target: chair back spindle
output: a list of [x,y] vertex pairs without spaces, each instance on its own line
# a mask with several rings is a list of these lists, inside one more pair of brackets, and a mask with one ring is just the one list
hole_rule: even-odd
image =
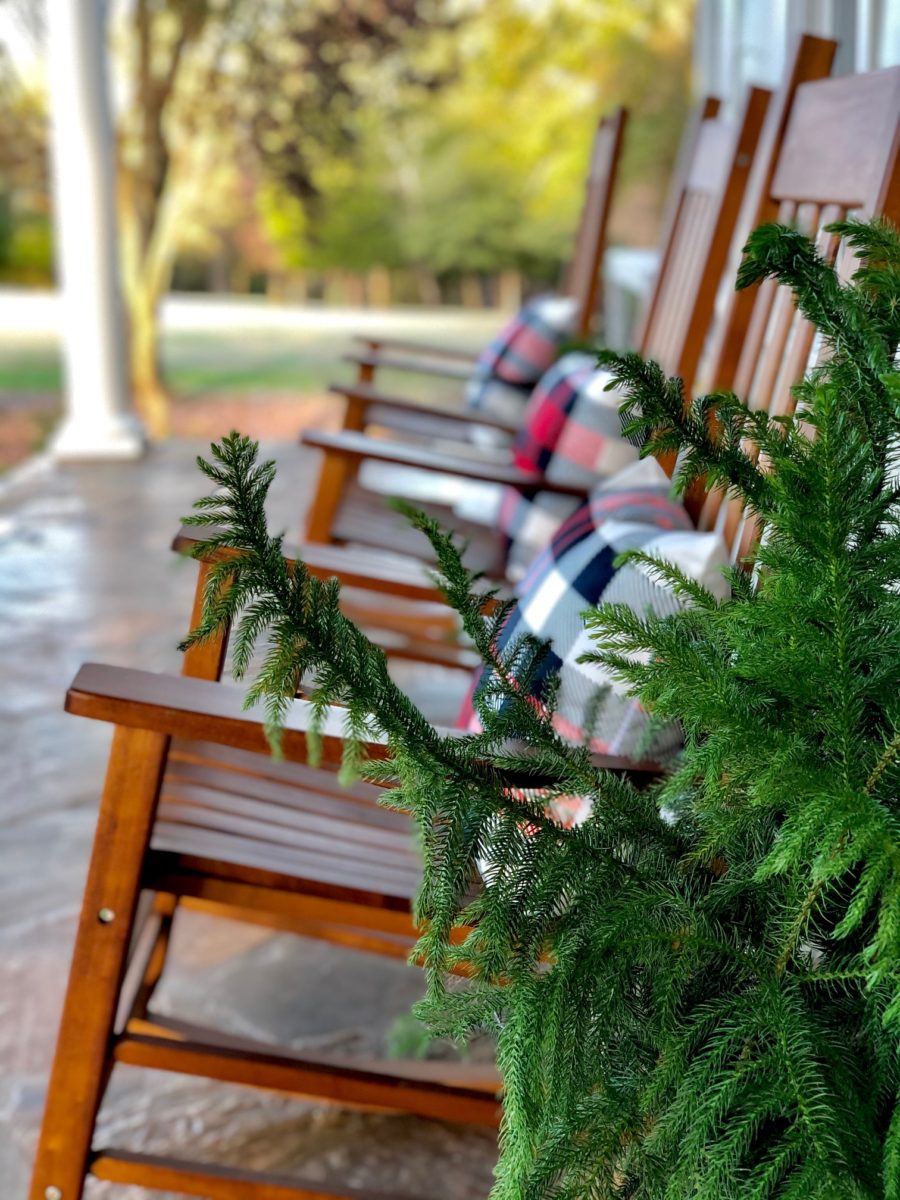
[[[783,143],[763,193],[753,198],[756,212],[814,236],[820,251],[829,261],[837,261],[840,239],[826,231],[826,226],[851,214],[863,217],[882,215],[897,222],[900,212],[900,66],[879,71],[800,84],[785,127]],[[813,326],[798,313],[789,289],[768,279],[753,289],[749,309],[733,304],[724,321],[746,327],[740,353],[730,362],[727,348],[734,345],[733,329],[724,329],[718,344],[719,359],[712,364],[711,379],[717,387],[732,387],[752,409],[790,415],[795,403],[792,389],[813,362],[818,351]],[[748,554],[759,533],[753,522],[747,520],[740,501],[715,490],[704,496],[692,495],[700,529],[719,529],[737,559]],[[848,253],[842,258],[841,273],[853,271],[853,257]]]
[[586,337],[591,333],[597,304],[600,276],[613,191],[618,169],[628,112],[620,107],[600,120],[593,140],[583,206],[574,245],[573,256],[567,272],[565,292],[577,302],[575,328],[578,337]]

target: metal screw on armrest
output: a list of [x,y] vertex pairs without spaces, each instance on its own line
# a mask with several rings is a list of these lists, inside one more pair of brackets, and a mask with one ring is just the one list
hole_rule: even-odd
[[115,912],[111,909],[103,906],[98,912],[98,919],[101,923],[108,924],[112,923],[115,918]]
[[63,1194],[60,1188],[52,1185],[45,1188],[44,1193],[45,1200],[63,1200]]

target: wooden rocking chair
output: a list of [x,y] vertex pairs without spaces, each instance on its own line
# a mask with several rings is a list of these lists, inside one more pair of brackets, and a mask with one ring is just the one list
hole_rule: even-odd
[[[897,201],[891,190],[893,115],[889,100],[884,115],[879,108],[878,143],[863,137],[856,126],[866,124],[863,97],[891,88],[891,71],[799,85],[793,105],[785,102],[785,87],[771,107],[738,227],[737,246],[753,226],[772,219],[814,230],[850,211],[897,215]],[[357,546],[304,546],[295,552],[316,570],[342,579],[347,587],[380,593],[385,599],[347,605],[355,619],[391,633],[385,647],[395,656],[469,669],[472,654],[453,643],[451,623],[440,623],[435,614],[441,597],[428,581],[427,572],[410,557],[389,559]],[[794,327],[790,297],[768,283],[761,291],[730,292],[721,319],[712,327],[706,386],[733,388],[756,404],[759,394],[768,406],[777,387],[783,404],[791,383],[803,374],[809,349],[809,330]],[[694,493],[686,499],[692,514],[711,529],[717,516],[731,537],[734,514],[719,514],[719,497]],[[446,470],[446,457],[430,465],[424,453],[387,445],[371,449],[389,462],[415,460],[417,466]],[[509,470],[497,469],[486,476],[499,483],[510,483]],[[183,530],[177,542],[185,550],[191,537]]]
[[[418,557],[430,557],[430,545],[385,505],[385,496],[362,485],[357,474],[362,463],[379,464],[383,473],[397,466],[470,480],[521,487],[523,491],[544,491],[581,497],[587,489],[548,481],[514,466],[509,450],[484,451],[464,443],[487,424],[508,431],[511,424],[463,411],[421,421],[422,405],[386,396],[363,381],[351,387],[334,387],[346,400],[343,430],[333,434],[309,431],[303,435],[303,444],[323,451],[319,479],[307,518],[304,540],[377,547]],[[719,101],[710,97],[701,104],[683,142],[680,166],[672,192],[657,278],[644,315],[638,349],[660,360],[668,372],[693,380],[713,313],[713,307],[771,95],[763,89],[751,88],[735,124],[719,115]],[[423,505],[444,523],[464,533],[470,543],[469,562],[494,573],[504,568],[506,546],[493,529],[458,518],[451,506],[429,503]],[[810,38],[800,43],[790,84],[821,76],[829,71],[834,44]],[[394,414],[408,418],[416,432],[432,440],[432,446],[369,436],[363,431],[370,425],[392,425]],[[780,99],[789,103],[790,88]]]
[[[771,214],[766,177],[771,173],[795,90],[802,83],[821,78],[829,72],[836,44],[806,35],[798,38],[782,87],[771,105],[763,134],[759,133],[761,99],[752,88],[738,129],[730,131],[731,148],[720,118],[701,116],[694,136],[686,146],[657,280],[645,312],[639,342],[640,353],[658,360],[667,372],[693,381],[712,320],[716,291],[731,247],[742,245],[748,232]],[[455,453],[364,436],[358,430],[364,422],[365,398],[357,397],[358,413],[350,422],[357,427],[334,434],[307,432],[303,443],[324,452],[319,481],[307,519],[304,541],[342,543],[356,547],[372,546],[410,557],[430,559],[430,545],[385,505],[383,497],[360,488],[356,478],[361,463],[370,462],[515,488],[526,494],[541,492],[580,496],[586,491],[516,468],[511,461],[469,452]],[[504,571],[507,543],[490,528],[460,521],[451,509],[429,504],[424,507],[449,527],[458,529],[470,541],[469,563],[496,575]],[[747,320],[748,295],[731,304],[728,318],[713,335],[717,348],[713,361],[723,364],[734,361]],[[748,146],[762,140],[748,187]],[[395,564],[407,578],[412,563]],[[715,380],[720,387],[729,385],[727,372]]]
[[[591,146],[584,200],[570,262],[565,273],[562,293],[576,302],[572,333],[579,338],[590,336],[595,320],[609,217],[628,116],[627,110],[619,108],[599,120]],[[380,366],[398,371],[462,381],[470,377],[477,356],[448,346],[398,338],[359,338],[364,350],[344,356],[358,368],[357,384],[367,389],[374,385],[376,369]],[[443,426],[440,420],[440,410],[430,412],[426,403],[419,403],[413,411],[397,407],[370,414],[373,419],[390,427],[428,436],[439,436]],[[499,428],[509,428],[499,421]]]
[[[115,731],[32,1185],[31,1200],[78,1200],[88,1171],[97,1178],[232,1200],[282,1200],[355,1194],[204,1165],[91,1147],[97,1111],[110,1074],[117,1063],[185,1073],[362,1106],[493,1125],[497,1121],[496,1078],[446,1063],[390,1065],[299,1055],[162,1020],[150,1008],[176,903],[196,904],[380,953],[403,954],[414,936],[410,905],[418,874],[403,816],[377,808],[375,788],[340,789],[334,771],[341,753],[342,712],[333,711],[325,734],[323,768],[313,771],[304,763],[309,706],[298,700],[289,714],[284,763],[271,762],[260,723],[243,711],[240,690],[193,676],[220,670],[223,644],[194,653],[181,677],[95,666],[82,667],[67,696],[69,712],[114,724]],[[900,67],[887,71],[805,85],[799,89],[781,152],[766,180],[765,195],[784,220],[800,219],[810,230],[850,210],[900,217]],[[812,350],[812,330],[797,316],[788,293],[763,286],[753,296],[746,349],[734,367],[755,406],[789,411],[791,382],[801,375]],[[752,536],[738,507],[711,496],[700,512],[700,527],[722,527],[737,555]],[[370,754],[384,755],[384,746],[372,744]]]
[[[442,603],[431,604],[436,595],[420,564],[429,558],[430,545],[401,518],[385,509],[383,498],[357,486],[352,478],[359,461],[350,454],[355,444],[366,448],[368,457],[389,463],[392,451],[402,454],[406,466],[418,463],[431,471],[457,470],[462,477],[512,483],[524,492],[541,490],[584,496],[584,486],[570,487],[481,455],[451,458],[445,452],[375,439],[345,430],[340,436],[312,434],[303,439],[310,445],[327,446],[307,526],[311,544],[302,553],[318,569],[337,574],[350,586],[368,590],[372,579],[384,581],[392,598],[345,600],[345,610],[397,656],[467,669],[473,664],[471,652],[454,644],[455,621]],[[690,378],[694,376],[712,316],[717,289],[770,101],[769,91],[750,87],[736,126],[719,117],[719,101],[709,98],[698,108],[694,125],[684,139],[678,183],[673,194],[658,277],[644,316],[641,346],[644,353],[661,359],[669,371]],[[456,521],[452,510],[431,504],[423,507],[466,534],[486,569],[503,578],[506,545],[490,530]],[[796,82],[828,71],[835,44],[807,37],[799,44],[792,72],[778,103],[788,105]],[[373,412],[360,389],[348,395],[348,414],[357,413],[361,425]],[[177,551],[189,550],[197,535],[185,528],[172,543]],[[471,416],[459,413],[459,420],[440,419],[460,429],[470,428]],[[330,540],[352,542],[352,546],[331,547],[312,543]],[[379,549],[358,545],[363,540],[375,543]],[[411,402],[400,411],[421,410]]]

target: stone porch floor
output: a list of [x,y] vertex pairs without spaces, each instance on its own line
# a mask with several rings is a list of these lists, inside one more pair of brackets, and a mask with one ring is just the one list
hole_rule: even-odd
[[[168,553],[167,541],[203,485],[192,458],[203,446],[180,442],[155,449],[142,463],[39,470],[0,500],[0,971],[0,1192],[4,1200],[25,1198],[110,733],[108,726],[67,717],[61,709],[65,687],[81,662],[90,659],[156,670],[178,669],[177,641],[189,613],[195,568]],[[453,1200],[484,1196],[490,1185],[495,1141],[483,1132],[400,1116],[353,1113],[183,1077],[157,1077],[125,1068],[119,1070],[102,1114],[102,1140],[137,1149],[164,1150],[376,1189]],[[245,1035],[361,1053],[384,1050],[389,1030],[421,992],[421,977],[410,967],[279,934],[186,913],[178,919],[170,973],[159,995],[158,1006]],[[271,447],[282,467],[273,497],[273,517],[292,531],[297,528],[316,464],[292,443]],[[409,674],[407,683],[454,700],[465,684],[457,675],[444,682],[429,670],[427,680]],[[136,1200],[147,1192],[93,1183],[85,1196]]]

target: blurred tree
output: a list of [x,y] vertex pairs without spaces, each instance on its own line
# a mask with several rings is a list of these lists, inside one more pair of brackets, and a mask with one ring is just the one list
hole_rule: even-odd
[[[600,109],[628,103],[633,112],[613,222],[614,237],[641,242],[651,240],[689,95],[691,0],[111,0],[114,89],[118,121],[124,288],[130,316],[132,377],[137,401],[153,432],[165,431],[168,400],[158,364],[157,309],[179,253],[215,260],[225,242],[258,270],[269,258],[286,270],[341,268],[377,277],[383,297],[385,268],[412,271],[424,300],[440,299],[434,275],[453,278],[513,271],[547,282],[565,259],[578,212],[591,133]],[[43,115],[39,96],[6,92],[0,62],[0,173],[30,163],[43,170]],[[39,39],[41,0],[2,0]],[[34,253],[36,227],[25,238]]]
[[[0,43],[0,276],[18,281],[49,283],[52,277],[52,249],[50,232],[48,184],[48,128],[46,98],[39,74],[17,62],[7,45]],[[43,9],[39,3],[28,4],[23,0],[2,0],[0,7],[7,19],[11,18],[18,35],[23,41],[29,63],[37,54],[43,27]]]
[[663,195],[690,100],[691,0],[498,0],[486,5],[475,0],[447,52],[455,57],[454,81],[437,95],[423,99],[404,125],[410,159],[418,163],[409,233],[411,253],[428,255],[439,271],[454,267],[482,271],[511,267],[547,279],[563,260],[577,219],[590,140],[600,110],[625,103],[632,111],[612,229],[617,239],[643,243],[654,240]]
[[199,175],[212,167],[207,120],[216,118],[218,105],[210,103],[223,76],[225,53],[232,39],[237,3],[211,0],[121,0],[115,19],[113,39],[117,53],[119,105],[119,198],[123,283],[129,318],[131,379],[136,403],[151,433],[158,436],[166,432],[168,421],[168,397],[160,375],[158,345],[158,309],[160,298],[169,285],[179,242],[178,229],[196,198],[192,185]]
[[[159,369],[157,315],[159,300],[170,281],[176,255],[189,229],[221,227],[229,215],[234,222],[249,211],[236,201],[235,171],[246,173],[258,162],[270,181],[264,210],[282,240],[297,218],[297,211],[282,217],[273,198],[279,194],[310,204],[318,196],[313,164],[336,164],[352,155],[355,131],[349,115],[366,104],[371,68],[401,43],[405,31],[426,26],[428,5],[421,0],[309,0],[301,5],[293,0],[120,0],[115,40],[124,94],[120,124],[120,181],[124,287],[130,315],[132,376],[136,398],[152,433],[162,434],[167,426],[168,400]],[[360,218],[366,206],[358,180],[344,172],[338,184]],[[327,240],[330,213],[323,213],[321,229]],[[351,212],[341,218],[345,230],[356,223]]]
[[277,252],[284,267],[298,271],[308,265],[310,253],[308,239],[308,221],[305,207],[300,200],[277,182],[270,179],[262,182],[257,192],[257,204],[264,227]]
[[264,168],[302,201],[314,199],[322,193],[318,173],[323,161],[355,160],[359,151],[365,157],[367,139],[379,133],[377,115],[383,119],[394,107],[386,90],[396,93],[398,80],[417,80],[434,86],[439,80],[419,78],[411,34],[427,35],[452,26],[438,0],[311,0],[299,5],[286,0],[259,0],[259,24],[268,34],[246,43],[249,86],[243,100],[255,146]]
[[307,45],[279,75],[274,63],[292,58],[284,47],[266,46],[270,64],[262,74],[277,85],[254,124],[254,137],[265,172],[277,182],[267,216],[277,224],[278,199],[303,204],[303,246],[291,255],[294,267],[407,265],[420,274],[491,273],[512,269],[545,281],[553,279],[565,257],[577,218],[590,139],[599,111],[624,102],[634,110],[623,166],[624,186],[614,213],[613,232],[618,239],[646,243],[655,237],[661,201],[690,97],[691,0],[458,0],[422,26],[420,12],[395,47],[380,43],[381,56],[349,50],[337,39],[334,15],[317,27],[312,43],[354,83],[350,93],[308,69]]
[[[254,146],[262,172],[270,183],[265,214],[274,241],[286,252],[285,265],[323,269],[340,268],[358,272],[402,265],[406,256],[401,226],[403,213],[391,144],[403,122],[410,95],[430,94],[445,82],[445,69],[425,53],[436,33],[451,31],[457,24],[447,5],[434,0],[313,0],[283,23],[281,39],[259,39],[251,46],[253,83],[246,101]],[[298,204],[304,212],[302,244],[287,248],[282,235],[295,222]]]

